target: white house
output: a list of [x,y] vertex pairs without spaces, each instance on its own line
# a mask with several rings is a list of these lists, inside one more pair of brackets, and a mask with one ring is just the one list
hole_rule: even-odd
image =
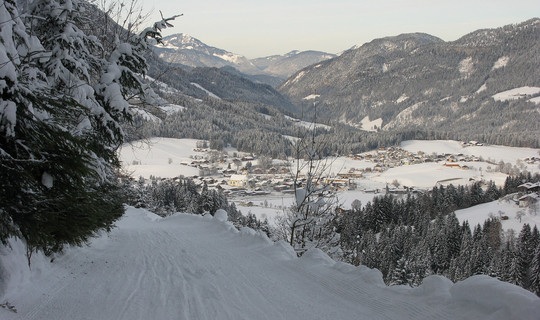
[[229,177],[228,185],[232,187],[235,187],[244,188],[248,186],[248,175],[244,174],[245,175],[231,175],[230,179]]

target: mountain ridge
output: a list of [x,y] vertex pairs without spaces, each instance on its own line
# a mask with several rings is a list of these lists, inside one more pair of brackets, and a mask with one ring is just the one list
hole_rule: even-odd
[[[540,87],[540,62],[537,57],[540,47],[540,19],[532,19],[522,23],[494,29],[474,31],[455,41],[447,42],[426,34],[406,34],[374,40],[359,47],[350,49],[337,57],[300,70],[281,85],[278,90],[307,113],[314,112],[314,102],[319,117],[353,123],[360,128],[363,119],[381,119],[384,130],[411,129],[458,133],[463,136],[496,135],[502,134],[507,137],[520,134],[537,146],[540,141],[534,134],[540,133],[538,107],[526,99],[498,101],[493,98],[494,94],[521,87]],[[311,100],[305,98],[314,96],[318,98]]]
[[188,67],[206,67],[227,68],[231,67],[246,75],[244,77],[257,76],[260,78],[250,78],[257,81],[273,85],[277,82],[272,79],[265,79],[263,76],[271,77],[284,80],[297,70],[318,62],[334,57],[335,55],[323,52],[311,50],[302,52],[297,50],[292,51],[282,55],[276,55],[253,59],[248,59],[244,56],[204,44],[203,42],[187,34],[180,33],[178,34],[170,35],[163,38],[163,44],[159,46],[154,46],[153,50],[159,57],[167,62],[184,65]]

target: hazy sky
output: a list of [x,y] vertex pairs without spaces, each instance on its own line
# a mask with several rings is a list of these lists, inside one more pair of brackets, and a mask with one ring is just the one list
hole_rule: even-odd
[[540,0],[409,0],[403,1],[391,0],[221,0],[139,0],[147,11],[153,10],[153,20],[159,19],[159,9],[166,16],[177,14],[184,14],[174,22],[175,28],[164,31],[165,35],[176,33],[186,33],[209,45],[253,58],[286,53],[293,50],[318,50],[333,53],[337,53],[358,44],[362,44],[377,38],[411,32],[424,32],[441,38],[446,41],[451,41],[477,29],[498,27],[512,23],[518,23],[534,17],[540,17]]

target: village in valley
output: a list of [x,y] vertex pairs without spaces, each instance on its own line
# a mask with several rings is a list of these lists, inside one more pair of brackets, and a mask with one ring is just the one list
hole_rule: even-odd
[[[434,147],[433,142],[422,142],[418,141],[379,149],[368,152],[318,160],[320,171],[317,183],[328,187],[340,196],[343,208],[348,209],[354,200],[370,201],[375,195],[386,194],[404,195],[429,192],[434,186],[469,184],[477,181],[486,185],[490,180],[502,188],[507,175],[527,170],[534,173],[540,170],[540,157],[535,149],[487,146],[475,141],[465,142],[443,141]],[[242,210],[252,212],[261,218],[272,218],[292,203],[296,180],[299,187],[305,179],[306,164],[301,160],[294,159],[280,160],[243,152],[230,148],[220,151],[209,149],[206,141],[187,139],[170,139],[160,138],[150,143],[151,152],[142,152],[135,148],[126,148],[122,155],[125,170],[135,179],[175,181],[185,177],[191,178],[196,184],[221,191]],[[538,186],[530,186],[512,200],[518,208],[536,207],[539,199]],[[296,177],[297,165],[302,168]]]

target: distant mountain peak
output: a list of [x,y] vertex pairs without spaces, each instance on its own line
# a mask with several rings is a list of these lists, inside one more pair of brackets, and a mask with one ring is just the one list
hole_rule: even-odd
[[276,79],[285,79],[298,70],[321,61],[329,59],[336,56],[328,53],[316,51],[304,51],[294,50],[282,55],[277,55],[261,58],[249,60],[241,55],[207,45],[201,41],[187,34],[181,33],[167,36],[163,38],[163,45],[154,47],[156,54],[162,59],[168,62],[181,64],[190,67],[214,67],[218,68],[231,67],[247,75],[256,76],[263,76],[268,78],[268,84],[276,85]]
[[185,49],[193,49],[193,47],[203,47],[205,46],[202,42],[195,38],[187,34],[180,33],[178,34],[171,35],[163,38],[163,47],[170,49],[178,49],[176,50]]
[[353,46],[350,50],[356,50],[362,48],[368,49],[378,48],[387,51],[391,51],[397,49],[406,49],[412,46],[418,46],[422,45],[435,43],[444,42],[443,40],[437,37],[424,33],[405,33],[395,36],[391,36],[375,39],[369,42],[365,43],[361,45],[357,45]]
[[221,49],[207,45],[201,41],[187,34],[180,33],[172,35],[163,38],[163,45],[154,47],[158,56],[168,62],[181,64],[190,67],[214,67],[219,68],[227,66],[231,66],[246,74],[258,74],[262,72],[246,58],[244,56]]

